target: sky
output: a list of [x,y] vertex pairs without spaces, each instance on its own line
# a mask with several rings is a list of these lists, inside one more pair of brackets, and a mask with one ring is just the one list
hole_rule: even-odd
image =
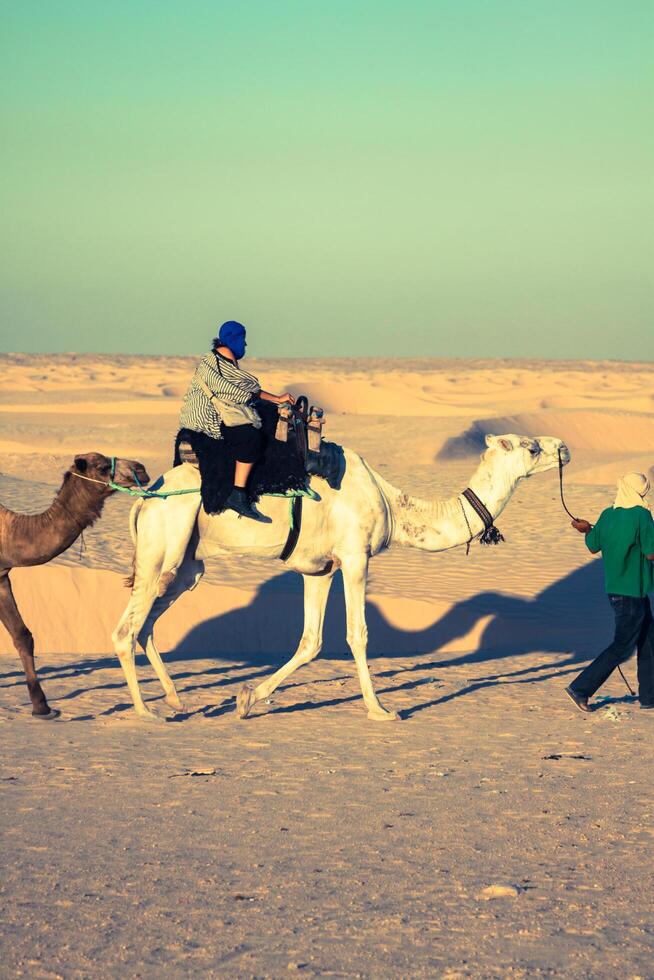
[[205,350],[221,321],[234,318],[246,324],[251,356],[448,356],[648,359],[653,356],[653,9],[649,0],[321,0],[76,0],[23,0],[1,5],[0,24],[0,351],[188,354]]

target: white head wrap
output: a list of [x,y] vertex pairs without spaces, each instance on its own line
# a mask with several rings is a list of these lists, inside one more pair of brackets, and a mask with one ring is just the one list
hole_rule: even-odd
[[650,481],[644,474],[632,472],[626,474],[618,480],[617,487],[617,493],[613,507],[626,509],[638,506],[650,509],[649,503],[644,499],[650,489]]

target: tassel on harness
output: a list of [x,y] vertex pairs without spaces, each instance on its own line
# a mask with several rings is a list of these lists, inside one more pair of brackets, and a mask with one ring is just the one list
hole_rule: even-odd
[[480,537],[480,544],[489,545],[491,544],[496,545],[505,541],[505,538],[496,526],[492,525],[490,527],[486,528]]

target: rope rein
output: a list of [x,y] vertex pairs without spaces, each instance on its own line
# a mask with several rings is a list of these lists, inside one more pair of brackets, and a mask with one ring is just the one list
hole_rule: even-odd
[[110,479],[106,481],[91,478],[76,472],[72,472],[72,475],[80,479],[100,485],[112,490],[136,497],[141,498],[166,498],[170,496],[174,496],[200,492],[200,487],[187,489],[182,489],[163,491],[157,491],[149,490],[141,484],[135,472],[132,470],[132,476],[138,486],[129,488],[117,484],[114,479],[115,475],[116,457],[111,457],[111,466]]
[[[563,463],[561,454],[561,450],[559,447],[558,451],[559,486],[560,484],[560,497],[562,505],[565,511],[572,520],[575,521],[580,520],[572,514],[565,502],[563,491]],[[591,528],[595,525],[590,524]]]
[[561,502],[564,509],[568,515],[572,520],[579,520],[569,510],[565,502],[563,491],[563,464],[560,447],[558,450],[558,460],[559,476],[560,494]]
[[[150,499],[154,498],[165,499],[169,497],[201,492],[201,487],[161,491],[149,490],[141,484],[134,470],[131,471],[137,486],[130,488],[118,485],[115,480],[116,457],[111,457],[111,463],[110,480],[105,481],[92,478],[76,472],[71,472],[74,477],[106,487],[111,490],[123,493],[141,499]],[[320,496],[312,488],[296,489],[278,493],[268,493],[263,495],[289,499],[289,521],[291,529],[294,529],[294,510],[293,503],[296,497],[305,497],[316,501],[320,500]]]

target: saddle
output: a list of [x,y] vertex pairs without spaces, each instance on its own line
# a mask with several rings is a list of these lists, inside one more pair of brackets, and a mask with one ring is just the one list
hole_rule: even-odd
[[[307,464],[310,452],[319,453],[322,439],[322,427],[324,423],[324,413],[321,407],[312,406],[310,410],[307,396],[300,396],[293,405],[286,403],[277,407],[278,416],[275,431],[275,440],[283,443],[294,442],[297,451]],[[198,457],[188,436],[180,440],[177,447],[180,461],[198,467]]]
[[[301,492],[307,488],[309,477],[314,475],[324,478],[332,489],[339,490],[345,469],[345,461],[342,447],[322,439],[322,429],[324,422],[323,410],[315,406],[310,407],[306,396],[300,396],[293,405],[276,406],[266,401],[258,400],[256,408],[261,417],[264,439],[263,456],[255,463],[248,484],[247,493],[253,503],[266,493],[283,494],[290,491]],[[224,442],[188,429],[181,429],[176,438],[174,466],[184,462],[200,469],[202,501],[207,513],[220,513],[233,484],[233,460],[227,451]]]

